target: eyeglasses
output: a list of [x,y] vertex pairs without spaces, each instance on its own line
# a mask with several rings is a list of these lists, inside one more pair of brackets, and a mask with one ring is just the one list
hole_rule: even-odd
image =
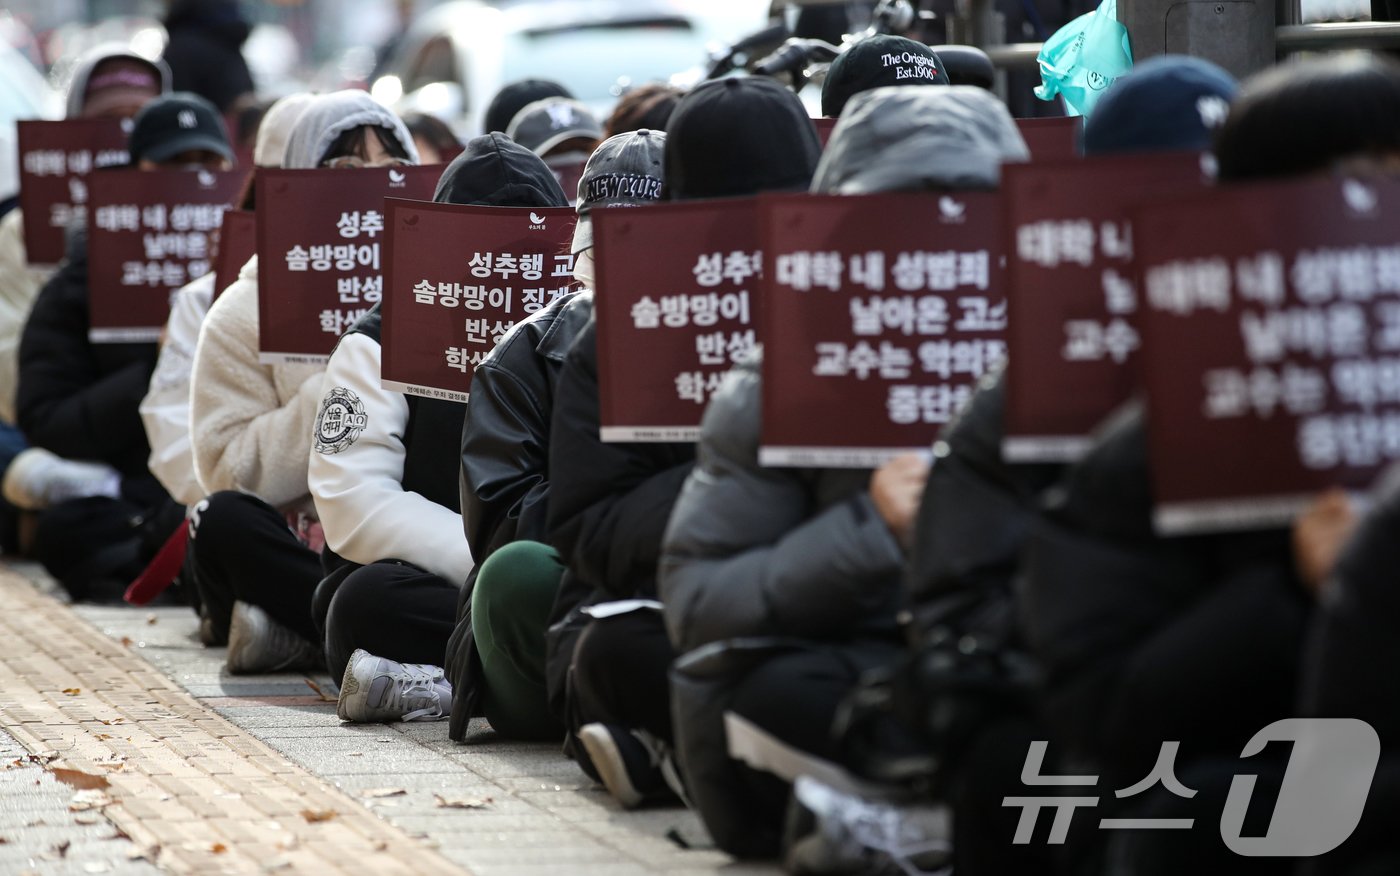
[[412,162],[406,159],[396,158],[388,158],[371,164],[358,156],[350,155],[329,159],[322,163],[322,167],[334,169],[354,169],[388,167],[400,167],[411,166]]

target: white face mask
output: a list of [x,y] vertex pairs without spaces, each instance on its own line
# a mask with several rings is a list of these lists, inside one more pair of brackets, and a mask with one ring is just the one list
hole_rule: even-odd
[[594,265],[591,248],[582,251],[575,255],[574,260],[573,274],[574,278],[583,288],[594,289],[595,281]]

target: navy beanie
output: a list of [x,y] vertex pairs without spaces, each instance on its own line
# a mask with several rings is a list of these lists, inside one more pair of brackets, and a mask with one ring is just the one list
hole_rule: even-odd
[[1118,78],[1100,100],[1086,122],[1081,136],[1084,155],[1108,154],[1141,151],[1205,151],[1211,148],[1215,132],[1223,122],[1230,103],[1239,88],[1233,77],[1215,64],[1190,56],[1163,55],[1138,64],[1128,73]]

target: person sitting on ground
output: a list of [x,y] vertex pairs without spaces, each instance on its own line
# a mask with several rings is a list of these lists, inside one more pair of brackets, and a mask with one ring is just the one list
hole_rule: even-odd
[[526,78],[506,84],[496,94],[486,108],[483,120],[483,133],[505,133],[512,120],[520,110],[532,102],[551,97],[574,98],[563,85],[551,80],[536,78]]
[[[29,447],[17,426],[18,350],[21,336],[37,294],[53,273],[52,267],[29,264],[23,230],[23,210],[17,207],[0,218],[0,471],[6,503],[2,513],[5,548],[20,548],[18,532],[11,536],[18,508],[36,512],[68,499],[101,494],[111,482],[112,470],[108,466],[64,459],[40,447]],[[103,44],[82,55],[67,88],[67,119],[110,118],[129,122],[151,99],[170,91],[170,72],[161,62],[148,60],[119,44]]]
[[[342,720],[364,722],[448,718],[454,693],[441,665],[455,624],[459,594],[474,566],[473,552],[464,532],[458,485],[465,404],[410,396],[384,389],[380,381],[380,312],[378,304],[340,339],[327,367],[310,460],[310,486],[325,530],[329,573],[314,596],[318,615],[323,612],[327,658],[333,677],[342,678],[337,713]],[[535,155],[499,133],[474,138],[444,172],[434,194],[434,202],[477,206],[543,208],[564,206],[565,198],[547,167]],[[342,425],[348,412],[364,427],[347,431]]]
[[[227,666],[232,673],[249,673],[321,666],[322,647],[312,611],[312,596],[322,576],[319,532],[308,484],[307,466],[324,365],[300,363],[261,364],[259,353],[259,267],[256,255],[241,270],[238,279],[215,301],[200,331],[191,380],[191,427],[196,475],[207,497],[191,516],[191,556],[210,643],[228,642]],[[343,91],[312,98],[298,113],[287,140],[283,166],[292,169],[416,164],[416,150],[399,118],[361,91]]]
[[412,136],[422,164],[431,165],[447,163],[461,151],[462,145],[450,127],[437,116],[421,112],[412,112],[403,116],[403,121]]
[[824,79],[821,94],[821,112],[824,117],[834,119],[840,117],[848,101],[857,94],[882,87],[920,85],[948,85],[949,81],[941,60],[927,45],[901,36],[885,34],[875,34],[853,43],[832,61]]
[[446,668],[455,693],[449,735],[460,742],[472,715],[483,714],[495,732],[515,738],[559,738],[563,726],[549,709],[543,644],[547,622],[564,570],[557,553],[545,543],[549,488],[549,428],[556,387],[568,348],[592,314],[593,271],[591,210],[600,207],[637,205],[660,199],[664,134],[641,130],[606,140],[590,158],[578,186],[578,217],[572,243],[575,279],[585,288],[550,304],[513,329],[475,370],[462,438],[461,492],[465,532],[478,564],[461,595],[457,627],[448,646]]
[[[655,602],[663,533],[682,486],[695,464],[695,446],[690,443],[605,443],[600,440],[597,324],[590,320],[571,349],[560,380],[550,433],[551,488],[549,514],[550,540],[571,571],[554,614],[573,613],[572,636],[552,635],[551,652],[567,655],[556,663],[566,679],[550,685],[566,691],[569,750],[625,808],[674,798],[665,757],[673,737],[667,669],[674,655]],[[755,195],[759,192],[805,190],[821,152],[813,124],[794,94],[771,79],[757,78],[710,81],[687,94],[670,119],[664,153],[666,194],[673,201]],[[643,600],[634,610],[593,619],[591,604],[621,600]]]
[[[831,732],[838,707],[863,672],[893,660],[901,649],[896,620],[913,519],[928,471],[928,462],[916,455],[898,456],[876,470],[761,467],[759,461],[761,377],[758,356],[733,370],[706,408],[699,444],[699,464],[686,482],[667,529],[658,579],[668,634],[678,654],[749,637],[778,637],[788,645],[745,657],[740,645],[733,648],[738,668],[721,678],[694,679],[681,667],[672,676],[681,765],[694,801],[720,847],[742,855],[774,853],[793,775],[713,762],[714,738],[725,738],[731,713],[816,764],[846,766],[851,758]],[[1029,153],[1008,112],[990,93],[970,87],[914,88],[902,85],[861,93],[848,105],[811,183],[813,193],[860,194],[888,191],[959,191],[996,189],[1004,162],[1028,161]]]
[[563,188],[571,193],[576,186],[577,177],[588,157],[604,135],[602,126],[582,102],[559,97],[551,97],[531,103],[518,112],[508,127],[507,136],[539,155],[555,173]]
[[[94,344],[90,341],[87,239],[85,227],[71,227],[65,261],[39,294],[21,339],[17,421],[29,442],[66,459],[102,463],[113,470],[107,488],[97,494],[52,505],[38,519],[34,550],[38,559],[75,599],[119,596],[183,519],[183,509],[174,503],[146,467],[150,451],[138,411],[153,371],[158,349],[155,343]],[[128,145],[133,167],[143,170],[196,167],[219,171],[232,166],[233,153],[222,121],[210,103],[195,95],[176,92],[148,102],[136,118]]]
[[627,91],[620,99],[604,123],[604,138],[610,138],[619,134],[641,129],[656,131],[665,131],[668,120],[685,92],[681,89],[658,81],[642,85]]

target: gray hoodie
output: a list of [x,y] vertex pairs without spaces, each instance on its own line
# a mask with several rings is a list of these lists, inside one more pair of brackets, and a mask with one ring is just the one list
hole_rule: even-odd
[[847,104],[817,168],[811,188],[813,193],[850,194],[932,189],[995,189],[999,183],[1001,163],[1029,161],[1029,152],[1009,112],[1002,103],[986,90],[970,86],[950,86],[936,89],[892,85],[858,94]]
[[412,137],[398,116],[362,91],[344,90],[337,92],[316,96],[301,113],[287,141],[283,167],[290,169],[311,169],[318,166],[326,151],[338,136],[350,129],[361,126],[374,126],[388,129],[401,143],[410,159],[417,165],[419,158]]
[[113,42],[99,45],[83,54],[76,63],[68,88],[66,100],[66,117],[72,119],[80,117],[82,113],[88,82],[93,71],[99,63],[112,58],[124,58],[148,65],[157,73],[161,83],[161,93],[168,93],[171,89],[171,72],[163,61],[146,58],[128,49],[124,44]]

